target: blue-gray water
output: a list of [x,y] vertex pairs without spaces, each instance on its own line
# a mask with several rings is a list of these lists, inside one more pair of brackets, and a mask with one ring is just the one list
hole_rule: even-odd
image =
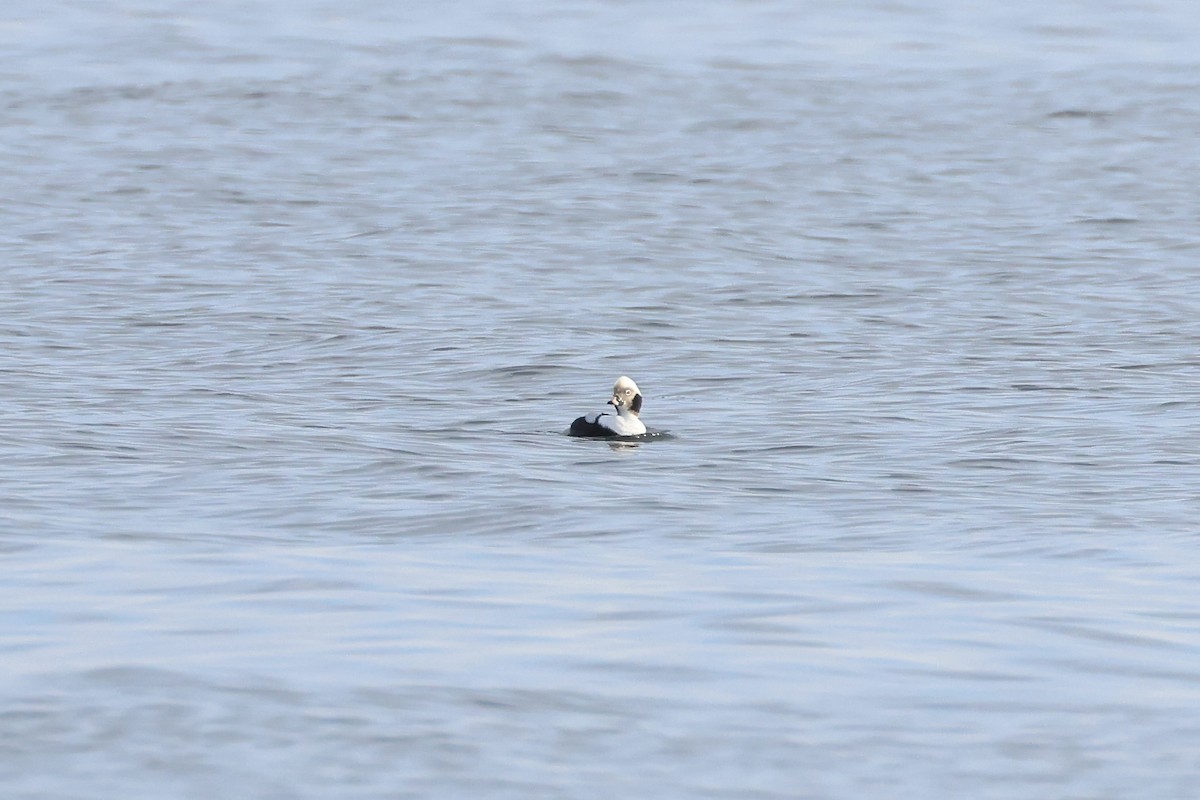
[[[1200,784],[1200,189],[1200,18],[1191,2],[952,2],[489,2],[38,3],[16,0],[0,11],[0,539],[0,795],[7,799],[120,798],[1189,798]],[[675,437],[631,447],[564,437],[572,417],[601,407],[617,374],[633,375],[646,395],[645,421]]]

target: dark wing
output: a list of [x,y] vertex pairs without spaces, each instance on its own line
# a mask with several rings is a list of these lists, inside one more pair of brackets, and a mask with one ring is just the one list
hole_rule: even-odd
[[579,437],[608,437],[617,436],[616,432],[606,427],[602,424],[607,414],[601,413],[579,417],[573,421],[570,428],[569,435]]

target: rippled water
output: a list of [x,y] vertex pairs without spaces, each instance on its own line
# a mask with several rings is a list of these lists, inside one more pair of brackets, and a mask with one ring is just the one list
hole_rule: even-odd
[[[21,0],[0,11],[0,243],[6,280],[0,290],[0,553],[0,794],[7,798],[228,797],[1192,798],[1200,781],[1200,573],[1196,561],[1200,359],[1198,18],[1188,2],[960,5],[561,1],[516,8],[484,1],[395,8],[383,3],[37,5]],[[671,436],[632,445],[566,438],[571,418],[601,407],[617,374],[633,375],[646,395],[645,422]]]

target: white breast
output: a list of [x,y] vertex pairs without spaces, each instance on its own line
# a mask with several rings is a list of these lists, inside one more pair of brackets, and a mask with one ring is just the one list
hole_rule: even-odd
[[646,427],[637,416],[630,414],[620,414],[616,415],[604,414],[597,419],[598,424],[621,436],[634,436],[646,433]]

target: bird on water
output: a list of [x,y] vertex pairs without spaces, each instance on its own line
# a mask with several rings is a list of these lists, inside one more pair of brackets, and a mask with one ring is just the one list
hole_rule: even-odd
[[633,380],[626,376],[620,376],[615,383],[612,396],[608,402],[616,412],[595,412],[575,419],[571,424],[569,435],[579,437],[613,437],[638,436],[646,433],[647,429],[639,418],[643,402],[642,394]]

